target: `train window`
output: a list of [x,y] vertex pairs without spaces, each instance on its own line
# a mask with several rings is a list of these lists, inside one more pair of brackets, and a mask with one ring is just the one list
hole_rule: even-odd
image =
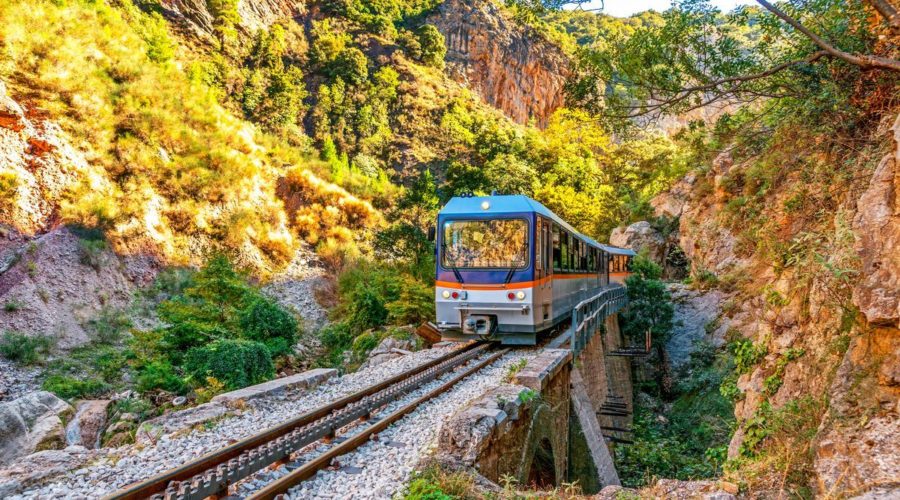
[[549,224],[545,221],[542,227],[542,231],[544,235],[544,268],[549,270],[551,263],[550,261],[552,257],[552,247],[551,234],[549,228]]
[[536,222],[536,231],[535,254],[535,269],[539,271],[543,269],[543,263],[544,233],[541,229],[542,227],[542,221],[540,217],[537,217]]
[[442,265],[446,268],[523,268],[528,266],[529,240],[529,230],[527,221],[523,219],[492,219],[488,220],[451,220],[444,223],[442,239]]
[[561,242],[559,226],[555,224],[552,227],[553,260],[553,266],[554,270],[559,271],[561,270]]

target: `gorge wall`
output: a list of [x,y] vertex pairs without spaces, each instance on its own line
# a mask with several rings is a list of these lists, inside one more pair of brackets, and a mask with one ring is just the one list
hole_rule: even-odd
[[479,1],[447,0],[439,6],[436,13],[428,18],[445,36],[448,51],[446,60],[451,77],[465,84],[477,93],[489,104],[501,110],[518,123],[526,123],[533,118],[539,126],[544,125],[553,111],[563,106],[565,101],[564,86],[570,71],[569,60],[559,47],[547,41],[533,30],[519,25],[492,2]]
[[[900,475],[900,456],[895,439],[900,433],[900,324],[900,251],[900,119],[880,125],[880,146],[869,155],[861,154],[853,168],[854,178],[837,189],[821,180],[811,188],[800,172],[790,170],[765,195],[766,219],[751,239],[732,202],[745,193],[749,165],[720,154],[708,171],[688,175],[671,190],[652,201],[658,216],[681,218],[676,239],[689,260],[693,278],[723,292],[721,327],[727,339],[748,338],[754,345],[748,366],[735,381],[739,393],[734,411],[739,425],[728,449],[729,458],[754,457],[758,446],[778,447],[793,443],[793,467],[809,474],[811,486],[818,494],[849,496],[894,483]],[[782,442],[760,441],[785,429],[776,419],[786,417],[793,427]],[[812,193],[828,193],[828,204],[818,201]]]

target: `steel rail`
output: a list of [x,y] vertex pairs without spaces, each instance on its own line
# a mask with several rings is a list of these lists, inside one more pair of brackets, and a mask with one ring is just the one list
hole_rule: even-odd
[[[357,392],[344,397],[332,403],[319,407],[281,424],[269,428],[226,447],[209,453],[201,457],[137,483],[128,486],[104,497],[103,500],[131,500],[146,499],[165,492],[167,497],[172,493],[172,485],[190,480],[193,486],[213,486],[206,480],[213,476],[220,479],[224,474],[224,481],[216,481],[222,490],[231,484],[277,461],[272,450],[259,449],[294,432],[312,426],[315,431],[314,423],[321,419],[404,382],[409,381],[426,371],[448,362],[455,367],[486,349],[488,344],[472,343]],[[252,459],[246,456],[250,451],[261,451]]]
[[376,421],[370,426],[301,466],[288,474],[270,483],[263,488],[246,497],[246,500],[269,500],[274,499],[279,495],[286,494],[289,490],[303,481],[312,477],[319,471],[328,466],[334,458],[353,451],[368,441],[372,435],[383,431],[393,423],[415,410],[420,405],[442,394],[464,379],[494,362],[511,350],[507,348],[493,354],[450,379],[431,391]]

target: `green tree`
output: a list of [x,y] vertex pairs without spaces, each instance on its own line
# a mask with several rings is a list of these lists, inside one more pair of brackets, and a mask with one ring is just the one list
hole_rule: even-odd
[[368,77],[368,59],[362,51],[354,47],[344,49],[332,64],[330,68],[329,72],[332,77],[338,77],[347,82],[354,85],[358,85],[364,83]]
[[632,275],[625,280],[629,301],[628,306],[622,315],[623,322],[622,333],[634,342],[642,343],[648,331],[656,351],[657,379],[663,397],[670,398],[673,394],[673,385],[670,367],[665,345],[671,335],[673,324],[674,307],[671,301],[671,297],[665,285],[660,279],[662,271],[659,266],[643,255],[638,255],[632,262]]
[[422,62],[430,66],[439,68],[443,68],[447,49],[445,43],[444,37],[434,25],[426,24],[421,27],[417,32]]
[[237,9],[238,4],[238,0],[206,0],[207,7],[213,18],[213,25],[215,32],[220,44],[220,49],[225,51],[231,43],[235,41],[237,36],[237,32],[235,26],[240,23],[241,19]]

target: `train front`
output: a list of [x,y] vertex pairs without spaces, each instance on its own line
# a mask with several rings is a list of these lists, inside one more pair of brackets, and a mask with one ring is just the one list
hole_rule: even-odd
[[445,340],[462,340],[476,338],[501,340],[505,344],[533,344],[535,335],[534,318],[532,298],[534,214],[522,196],[491,196],[484,197],[454,198],[443,208],[438,217],[436,240],[437,256],[436,285],[436,304],[437,326]]

